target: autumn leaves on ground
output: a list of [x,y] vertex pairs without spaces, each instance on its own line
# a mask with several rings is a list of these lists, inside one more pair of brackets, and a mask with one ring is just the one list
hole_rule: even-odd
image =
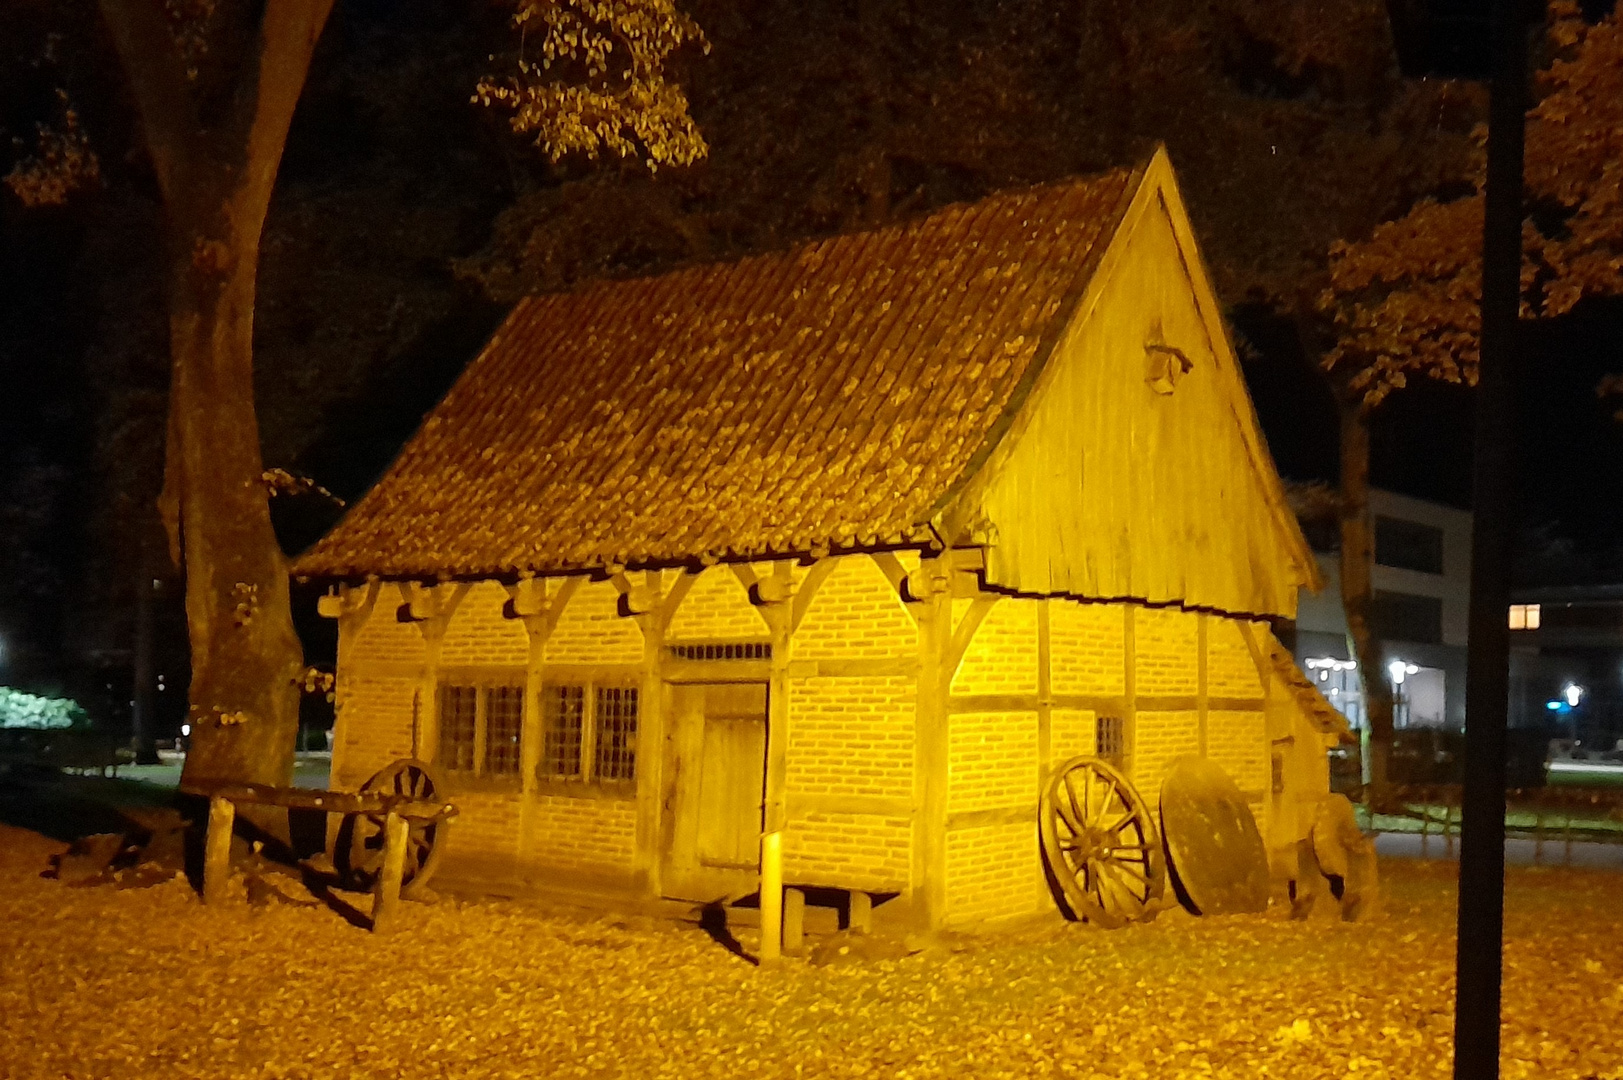
[[[1304,924],[1273,916],[1201,920],[1173,911],[1152,924],[1113,933],[1064,924],[951,944],[896,961],[756,968],[687,924],[569,914],[504,902],[408,904],[401,934],[375,938],[323,907],[249,906],[244,896],[207,909],[182,879],[147,889],[73,888],[40,876],[62,844],[0,825],[0,1078],[460,1077],[1264,1077],[1445,1077],[1451,1055],[1452,865],[1389,861],[1386,914],[1374,924],[1342,924],[1325,913]],[[1623,1067],[1623,876],[1606,872],[1513,869],[1509,880],[1505,985],[1506,1077],[1620,1078]]]

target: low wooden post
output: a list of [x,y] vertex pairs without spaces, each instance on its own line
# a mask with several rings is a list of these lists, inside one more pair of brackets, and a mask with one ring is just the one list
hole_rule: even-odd
[[377,892],[373,911],[372,928],[374,932],[389,932],[395,920],[399,903],[409,829],[407,819],[390,812],[385,820],[385,842],[383,866],[376,886]]
[[849,895],[848,929],[858,933],[869,933],[872,928],[872,907],[870,895],[864,891],[852,890]]
[[763,833],[761,841],[760,902],[761,941],[759,955],[762,963],[778,961],[782,956],[783,926],[782,832],[777,831]]
[[786,888],[784,892],[784,902],[782,944],[783,952],[788,955],[798,955],[803,948],[804,934],[805,894],[803,890],[796,888]]
[[230,854],[234,823],[234,805],[222,796],[211,796],[205,849],[203,901],[212,905],[223,899],[230,874]]

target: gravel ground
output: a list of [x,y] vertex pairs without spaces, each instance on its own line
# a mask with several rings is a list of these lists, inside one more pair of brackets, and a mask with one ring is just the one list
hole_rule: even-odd
[[[976,940],[894,961],[818,968],[797,961],[756,969],[690,926],[624,918],[583,918],[514,903],[406,905],[402,934],[377,939],[322,907],[249,907],[243,898],[206,910],[182,880],[146,889],[69,888],[39,875],[61,843],[0,825],[0,1075],[7,1078],[510,1077],[1021,1077],[1445,1077],[1451,1052],[1452,866],[1388,862],[1386,916],[1367,925],[1248,916],[1200,920],[1173,911],[1153,924],[1116,932],[1064,926]],[[1623,875],[1603,871],[1514,868],[1508,880],[1505,1076],[1623,1079]]]

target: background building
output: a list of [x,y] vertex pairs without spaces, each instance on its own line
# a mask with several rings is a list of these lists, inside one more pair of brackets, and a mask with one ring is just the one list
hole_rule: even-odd
[[1510,726],[1549,729],[1554,736],[1573,740],[1581,747],[1612,750],[1623,736],[1623,585],[1585,585],[1516,590],[1510,613],[1511,639]]
[[[1369,495],[1375,533],[1374,624],[1384,643],[1396,695],[1394,720],[1396,728],[1463,728],[1472,518],[1471,512],[1374,488]],[[1327,587],[1316,595],[1303,590],[1299,605],[1295,654],[1299,663],[1356,728],[1363,725],[1362,680],[1347,643],[1347,625],[1340,593],[1339,554],[1329,548],[1333,536],[1316,536],[1309,531]]]

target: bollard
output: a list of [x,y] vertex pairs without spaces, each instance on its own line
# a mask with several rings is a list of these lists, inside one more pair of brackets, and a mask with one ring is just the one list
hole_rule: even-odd
[[782,950],[787,955],[799,955],[803,948],[804,936],[805,892],[797,888],[785,888],[784,895]]
[[867,934],[872,931],[872,908],[870,895],[866,892],[854,890],[849,892],[848,927],[854,932]]
[[782,955],[783,922],[782,832],[763,833],[761,843],[760,900],[761,941],[759,956],[761,963],[777,961]]
[[230,853],[234,822],[234,805],[218,795],[210,798],[209,817],[205,847],[203,899],[205,903],[216,903],[224,898],[226,886],[230,876]]

